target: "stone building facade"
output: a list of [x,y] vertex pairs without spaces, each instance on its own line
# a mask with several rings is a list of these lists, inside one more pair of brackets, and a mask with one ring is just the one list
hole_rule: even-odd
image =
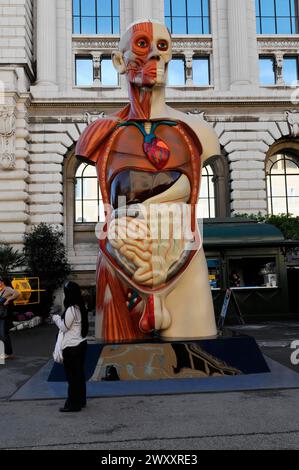
[[[284,70],[287,57],[297,63],[297,80],[299,45],[298,22],[298,0],[293,1],[294,8],[289,13],[292,28],[261,29],[262,21],[271,20],[277,25],[283,16],[278,10],[269,14],[263,2],[267,2],[270,9],[273,0],[196,0],[192,1],[130,0],[110,1],[115,15],[115,27],[108,33],[103,33],[106,27],[94,29],[85,25],[93,21],[93,13],[83,18],[85,7],[90,8],[93,0],[88,5],[70,0],[0,0],[0,242],[9,242],[17,247],[21,247],[23,235],[41,221],[63,227],[70,263],[82,279],[91,279],[95,269],[97,242],[94,233],[94,224],[75,219],[75,177],[79,164],[74,156],[74,147],[80,135],[88,123],[123,106],[127,101],[126,85],[122,76],[115,85],[103,84],[102,60],[111,57],[111,53],[117,46],[120,35],[130,23],[140,18],[153,18],[163,22],[166,16],[169,25],[173,26],[174,57],[184,65],[184,84],[170,84],[167,89],[167,101],[173,107],[207,120],[214,126],[222,147],[222,154],[214,157],[209,162],[215,194],[213,216],[228,217],[235,213],[265,213],[271,210],[267,173],[272,155],[290,155],[294,162],[299,158],[299,117],[298,106],[299,94],[294,81],[290,81]],[[208,83],[197,83],[194,79],[194,62],[203,58],[208,62]],[[92,67],[92,83],[82,85],[78,79],[76,65],[80,59],[86,59],[86,65]],[[274,76],[261,83],[260,74],[261,58],[269,68],[263,72]],[[97,10],[98,25],[104,24],[106,16]],[[199,14],[189,18],[187,12],[198,8]],[[106,2],[95,2],[97,9],[110,3]],[[196,17],[202,26],[196,29]],[[191,27],[179,26],[185,22]],[[182,15],[180,8],[187,7]],[[296,205],[299,198],[292,201]]]

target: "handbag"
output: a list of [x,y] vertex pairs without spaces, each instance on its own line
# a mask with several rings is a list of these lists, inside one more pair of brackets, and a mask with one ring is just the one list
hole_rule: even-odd
[[53,355],[54,362],[62,364],[63,362],[62,342],[63,338],[63,332],[59,330],[59,334],[58,334]]

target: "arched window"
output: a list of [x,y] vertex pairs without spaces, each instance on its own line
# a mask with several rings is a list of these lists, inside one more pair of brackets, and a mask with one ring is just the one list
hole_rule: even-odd
[[102,198],[97,179],[96,168],[88,164],[83,163],[77,168],[75,179],[75,224],[103,222],[105,219]]
[[267,178],[268,213],[275,214],[284,213],[299,216],[299,159],[290,154],[286,153],[280,153],[272,156],[268,159],[266,168]]
[[215,192],[214,179],[213,181],[214,176],[212,168],[210,165],[205,165],[207,166],[203,167],[202,173],[201,188],[198,206],[197,207],[197,218],[215,218]]

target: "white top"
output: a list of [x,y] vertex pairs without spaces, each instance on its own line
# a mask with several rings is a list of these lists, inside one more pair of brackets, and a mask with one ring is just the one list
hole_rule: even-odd
[[76,306],[72,306],[67,309],[64,320],[63,321],[59,315],[53,315],[53,320],[61,332],[63,332],[62,349],[69,347],[74,347],[78,346],[81,342],[87,340],[81,336],[81,314],[80,309]]

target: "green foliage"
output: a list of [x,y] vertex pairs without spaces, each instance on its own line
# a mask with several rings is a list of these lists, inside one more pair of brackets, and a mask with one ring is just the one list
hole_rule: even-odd
[[299,240],[299,217],[294,216],[286,214],[270,215],[265,216],[260,213],[256,214],[246,214],[238,213],[233,215],[234,217],[252,220],[258,222],[262,222],[274,225],[279,229],[280,229],[286,240]]
[[41,302],[45,313],[48,313],[53,301],[53,294],[56,289],[61,286],[67,277],[71,270],[67,260],[66,252],[63,240],[63,233],[51,226],[44,223],[41,223],[33,229],[31,233],[25,235],[24,240],[24,253],[27,269],[31,276],[40,278],[41,288],[47,291],[42,296]]
[[24,264],[24,256],[19,252],[9,245],[1,244],[0,247],[0,275],[6,277],[10,277],[11,272],[17,268]]

